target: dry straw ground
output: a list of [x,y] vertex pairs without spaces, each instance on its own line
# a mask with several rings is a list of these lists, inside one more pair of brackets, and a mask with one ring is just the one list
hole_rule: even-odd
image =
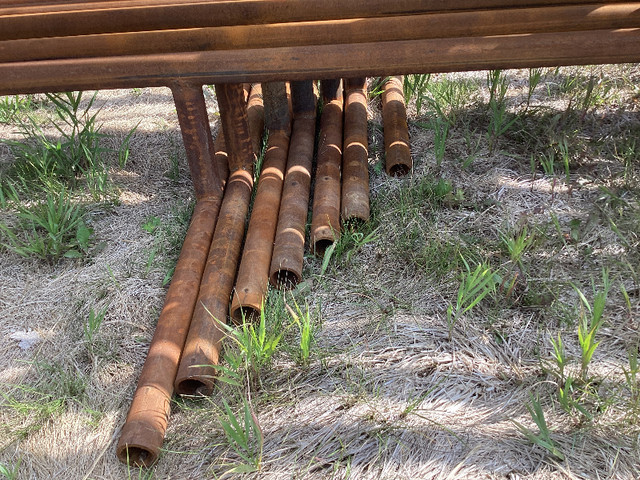
[[[168,89],[100,92],[98,122],[116,146],[136,124],[128,163],[122,168],[111,157],[109,174],[116,193],[99,203],[85,198],[88,225],[95,231],[87,257],[54,262],[22,257],[3,246],[0,252],[0,462],[7,478],[176,478],[216,478],[242,462],[221,429],[222,397],[238,412],[249,397],[264,439],[253,444],[261,458],[260,470],[250,478],[455,479],[492,479],[639,478],[640,393],[633,358],[639,339],[639,145],[638,67],[632,65],[503,72],[488,82],[486,72],[454,76],[433,76],[409,105],[414,171],[404,179],[384,176],[379,96],[370,101],[371,222],[341,239],[324,269],[321,259],[306,257],[306,280],[285,302],[308,308],[317,330],[309,364],[296,361],[296,328],[288,328],[272,361],[249,390],[222,384],[211,399],[176,399],[161,461],[149,470],[128,469],[116,460],[114,450],[165,294],[167,275],[176,259],[193,200],[177,119]],[[601,324],[594,331],[597,347],[584,372],[578,330],[585,320],[589,331],[593,317],[578,293],[592,306],[605,287],[604,274],[610,283]],[[484,266],[492,280],[482,301],[459,316],[471,300],[457,304],[458,294],[478,264]],[[272,291],[268,321],[290,325],[281,293]],[[86,327],[90,313],[106,310],[104,319],[88,339]],[[3,183],[13,157],[10,147],[0,143]],[[9,202],[0,213],[0,223],[16,226],[15,210]],[[15,124],[0,124],[1,139],[18,139]],[[18,332],[35,334],[37,342],[29,348],[19,347]],[[567,361],[552,360],[559,334]],[[218,125],[215,100],[208,94],[213,129]],[[545,439],[536,405],[543,411],[549,437]]]

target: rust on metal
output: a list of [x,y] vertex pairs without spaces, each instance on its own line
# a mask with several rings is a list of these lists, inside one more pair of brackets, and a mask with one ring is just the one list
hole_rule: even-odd
[[269,281],[269,269],[271,261],[285,168],[289,146],[289,135],[280,129],[270,132],[263,162],[263,166],[257,186],[255,199],[243,252],[231,308],[231,318],[237,322],[253,320],[258,317],[263,307]]
[[342,156],[343,96],[341,80],[329,80],[321,82],[323,105],[321,116],[313,201],[311,232],[311,245],[313,253],[320,255],[340,236],[340,203],[341,187],[340,183]]
[[231,318],[237,323],[258,318],[263,307],[269,281],[269,273],[281,197],[284,174],[289,146],[290,125],[289,100],[285,82],[263,84],[264,97],[265,125],[268,131],[268,141],[256,190],[255,198],[247,232],[230,311]]
[[213,366],[218,364],[221,344],[226,332],[221,323],[226,323],[230,297],[236,273],[253,184],[253,166],[254,156],[242,86],[238,84],[216,85],[223,131],[230,158],[230,172],[201,283],[189,331],[175,381],[176,393],[191,395],[202,394],[207,395],[212,393],[216,371]]
[[247,115],[254,153],[258,156],[261,150],[265,121],[265,117],[263,97],[261,84],[257,83],[250,85],[247,103]]
[[281,131],[290,134],[291,124],[291,116],[287,90],[287,85],[283,82],[270,82],[263,84],[265,111],[265,123],[266,127],[269,132],[276,131]]
[[[90,2],[64,1],[38,2],[13,0],[4,2],[0,8],[0,40],[20,38],[53,37],[107,33],[135,32],[259,24],[328,21],[344,19],[353,20],[376,17],[393,17],[410,13],[416,15],[447,11],[503,9],[513,7],[514,0],[458,0],[454,3],[440,0],[400,0],[392,2],[385,0],[325,0],[321,2],[314,0],[300,0],[293,2],[283,2],[279,0],[243,0],[212,2],[191,1],[135,0],[112,2],[96,1]],[[518,7],[550,7],[558,5],[584,4],[584,0],[527,0],[518,3]]]
[[212,237],[220,203],[214,199],[205,199],[196,204],[192,218],[156,328],[129,412],[116,448],[118,458],[123,462],[139,466],[149,466],[157,460],[165,436],[170,409],[170,402],[174,389],[174,380],[194,309],[200,283]]
[[412,168],[412,161],[409,140],[406,108],[403,91],[403,80],[401,76],[395,76],[388,79],[384,84],[382,98],[383,108],[382,112],[383,118],[384,139],[385,149],[385,168],[388,175],[393,176],[403,176],[409,173]]
[[192,179],[196,196],[198,200],[214,195],[220,197],[222,193],[224,174],[214,163],[215,148],[208,119],[205,102],[201,86],[175,84],[171,86],[180,126],[189,164]]
[[226,26],[197,28],[166,29],[78,35],[65,32],[65,36],[24,38],[0,41],[0,62],[8,62],[65,58],[72,52],[73,58],[103,57],[117,55],[124,51],[131,55],[160,54],[217,50],[232,50],[319,45],[377,42],[416,39],[490,36],[638,27],[640,19],[640,2],[609,4],[601,2],[597,4],[548,6],[544,7],[443,12],[354,19],[346,18],[300,22]]
[[242,85],[234,84],[218,84],[216,88],[216,95],[220,110],[222,131],[224,132],[226,146],[229,153],[229,168],[231,174],[240,169],[252,172],[255,155],[248,117],[247,106],[245,102],[245,97]]
[[228,154],[226,148],[224,137],[221,126],[214,141],[214,167],[218,173],[219,177],[222,181],[225,185],[229,174],[228,159]]
[[355,221],[364,222],[368,220],[370,212],[369,198],[368,145],[367,118],[367,95],[366,78],[345,79],[344,133],[341,210],[343,223],[349,223]]
[[148,466],[157,460],[166,430],[170,408],[170,400],[174,390],[174,381],[194,310],[199,287],[213,235],[222,197],[222,184],[213,163],[212,140],[201,86],[175,86],[173,92],[192,177],[197,194],[197,200],[192,217],[174,273],[138,383],[130,409],[116,448],[118,459],[133,465]]
[[182,79],[201,84],[220,82],[290,81],[329,77],[383,76],[404,73],[440,73],[475,70],[634,62],[640,61],[640,28],[631,28],[492,36],[443,38],[310,46],[236,50],[225,50],[145,55],[138,55],[0,63],[0,95],[76,90],[167,86]]
[[291,89],[293,112],[293,125],[275,239],[269,275],[270,284],[280,288],[291,288],[302,280],[302,273],[307,216],[308,212],[316,125],[316,96],[311,80],[301,82],[292,82]]

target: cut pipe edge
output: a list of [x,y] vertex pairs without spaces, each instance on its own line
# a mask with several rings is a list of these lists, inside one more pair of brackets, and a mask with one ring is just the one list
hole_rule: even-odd
[[293,113],[293,123],[286,170],[271,263],[269,271],[269,282],[276,288],[292,288],[302,281],[302,271],[304,255],[306,225],[308,213],[312,165],[316,127],[316,110],[317,96],[312,81],[291,83]]
[[201,283],[195,308],[175,380],[174,387],[178,395],[210,395],[213,391],[216,374],[215,367],[219,362],[221,344],[227,332],[225,328],[231,292],[236,273],[244,231],[244,223],[248,211],[252,188],[252,177],[249,172],[239,170],[231,174],[220,209],[219,216]]
[[370,215],[369,194],[368,149],[367,116],[367,98],[366,77],[345,79],[344,133],[342,180],[341,215],[343,224],[354,226],[367,221]]
[[292,289],[302,281],[301,269],[297,268],[296,269],[286,268],[282,266],[273,270],[270,277],[270,283],[278,288],[286,290],[288,289]]
[[211,198],[200,201],[196,204],[192,218],[158,322],[138,383],[127,418],[121,432],[116,449],[117,456],[122,462],[138,466],[149,466],[157,461],[167,427],[174,381],[181,353],[185,343],[195,305],[198,288],[205,266],[207,255],[211,242],[220,204],[220,199]]
[[392,76],[385,83],[382,96],[383,110],[382,108],[385,151],[385,168],[388,175],[400,177],[408,174],[413,166],[410,149],[408,130],[406,107],[403,92],[403,76]]
[[[254,320],[259,317],[263,307],[269,282],[269,268],[271,263],[285,172],[289,147],[289,128],[284,125],[285,130],[270,131],[261,174],[257,184],[254,206],[249,224],[230,311],[231,318],[237,323]],[[288,101],[285,93],[284,102],[288,109]]]
[[250,86],[247,104],[247,115],[250,134],[255,155],[259,157],[261,149],[265,124],[265,115],[264,108],[262,87],[260,83],[255,83]]
[[311,240],[312,254],[323,255],[325,251],[340,235],[340,202],[341,188],[340,181],[342,161],[343,125],[343,97],[340,79],[320,82],[324,104],[321,117],[315,184],[312,213]]
[[230,173],[210,248],[186,342],[183,350],[174,385],[175,391],[182,395],[211,395],[215,383],[216,369],[219,360],[221,344],[226,334],[226,323],[230,297],[237,270],[241,247],[244,236],[244,227],[253,188],[253,164],[255,157],[253,149],[242,85],[216,85],[225,140],[230,154]]

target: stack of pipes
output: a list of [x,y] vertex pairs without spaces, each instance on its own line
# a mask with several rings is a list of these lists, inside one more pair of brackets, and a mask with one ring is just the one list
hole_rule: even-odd
[[244,234],[244,226],[253,184],[254,145],[259,145],[262,134],[259,86],[255,87],[249,96],[249,109],[244,86],[233,84],[215,86],[222,117],[222,132],[214,143],[210,130],[202,88],[196,85],[180,84],[172,88],[197,199],[192,218],[158,322],[130,409],[116,448],[117,455],[123,462],[147,467],[157,460],[167,426],[173,389],[180,393],[210,393],[213,388],[212,370],[201,366],[216,363],[223,331],[217,319],[226,320],[228,301],[235,277],[237,260]]
[[[340,81],[324,80],[320,88],[323,100],[311,235],[311,250],[320,253],[337,238],[343,221],[367,220],[368,202],[363,193],[367,182],[360,106],[363,94],[356,77],[493,69],[627,62],[640,61],[640,3],[617,0],[598,1],[570,0],[459,0],[451,3],[440,0],[296,0],[233,0],[204,2],[200,0],[5,0],[0,7],[0,95],[92,89],[169,86],[173,92],[197,200],[192,220],[116,452],[123,461],[144,466],[155,462],[162,443],[174,389],[186,393],[210,393],[216,372],[206,365],[216,364],[237,270],[253,186],[253,165],[260,137],[257,116],[248,111],[242,82],[291,82],[292,127],[283,102],[274,101],[265,171],[257,191],[272,208],[268,227],[259,217],[250,221],[250,231],[258,231],[247,238],[247,250],[258,249],[274,235],[273,253],[261,259],[259,280],[251,287],[236,287],[239,316],[255,314],[266,291],[265,271],[270,282],[287,288],[300,282],[310,188],[315,126],[315,98],[309,78],[344,78],[345,99]],[[406,174],[411,167],[401,110],[389,116],[387,152],[389,175]],[[216,83],[224,140],[212,141],[201,85]],[[397,79],[392,78],[384,94],[383,109],[393,113],[399,105]],[[275,98],[281,97],[281,85],[272,84]],[[279,202],[277,222],[273,212]]]
[[167,85],[183,78],[201,85],[222,82],[286,81],[318,78],[392,75],[402,73],[430,73],[505,68],[518,68],[583,64],[635,62],[640,58],[640,3],[615,0],[459,0],[451,3],[440,0],[328,0],[321,1],[241,0],[206,2],[191,0],[87,0],[4,0],[0,6],[0,95],[103,88],[124,88]]
[[[254,85],[250,94],[236,85],[216,85],[216,91],[221,112],[223,134],[212,141],[200,88],[175,88],[174,92],[198,199],[180,259],[117,448],[117,454],[122,461],[137,465],[150,465],[157,460],[167,426],[170,400],[174,392],[184,395],[210,395],[213,391],[221,345],[227,329],[227,313],[231,296],[230,318],[237,324],[258,318],[265,302],[269,282],[280,288],[291,288],[301,280],[315,141],[317,94],[312,81],[292,82],[290,92],[283,82],[262,84],[264,96],[264,125],[269,133],[246,235],[244,231],[253,189],[253,166],[262,136],[263,114],[260,85]],[[341,80],[321,81],[323,105],[320,123],[310,249],[320,251],[319,243],[336,241],[341,222],[366,221],[369,215],[366,78],[344,80],[344,94]],[[198,151],[197,135],[204,137],[208,151]]]

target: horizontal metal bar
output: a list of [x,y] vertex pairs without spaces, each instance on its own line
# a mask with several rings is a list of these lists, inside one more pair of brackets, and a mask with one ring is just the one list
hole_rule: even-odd
[[0,41],[0,62],[135,55],[220,50],[228,50],[376,42],[438,38],[467,37],[627,28],[640,27],[640,1],[611,5],[600,3],[555,7],[469,11],[323,21],[197,28],[57,37],[50,37]]
[[[175,0],[138,0],[82,2],[74,1],[58,2],[52,1],[15,0],[1,3],[0,10],[0,40],[100,33],[238,25],[328,20],[427,13],[438,11],[481,10],[485,9],[518,7],[570,5],[582,5],[594,2],[581,0],[525,0],[518,2],[511,0],[339,0],[299,0],[293,1],[271,0],[217,0],[213,1]],[[617,0],[606,0],[602,3],[624,3]]]
[[640,28],[577,32],[478,37],[471,41],[464,37],[385,42],[217,51],[81,59],[0,64],[0,95],[55,91],[141,87],[170,85],[182,79],[199,84],[299,80],[345,77],[390,75],[408,73],[431,73],[488,69],[636,62],[640,61]]

